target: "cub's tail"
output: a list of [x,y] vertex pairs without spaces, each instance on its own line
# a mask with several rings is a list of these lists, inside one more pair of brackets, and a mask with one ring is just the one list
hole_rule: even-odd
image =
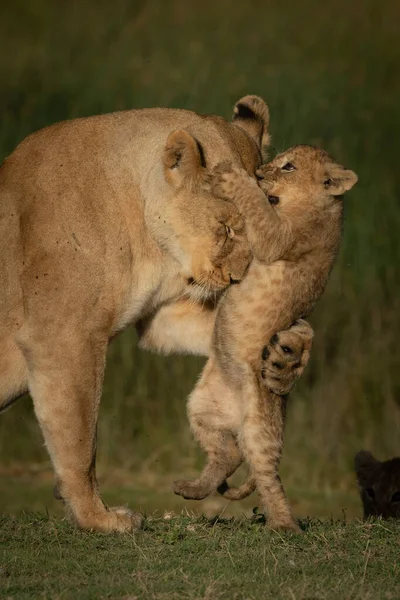
[[218,487],[218,492],[225,498],[231,500],[241,500],[249,496],[256,488],[256,484],[255,479],[251,476],[249,476],[245,483],[240,486],[236,488],[230,488],[226,481]]

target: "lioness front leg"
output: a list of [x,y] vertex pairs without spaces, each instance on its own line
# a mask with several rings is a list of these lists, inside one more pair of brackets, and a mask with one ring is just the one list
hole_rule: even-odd
[[98,492],[95,471],[96,433],[98,409],[102,386],[107,340],[92,336],[83,339],[81,331],[64,329],[57,337],[44,339],[38,332],[29,331],[29,336],[21,336],[20,344],[27,361],[29,371],[28,384],[33,401],[36,415],[39,421],[54,467],[57,480],[57,492],[62,499],[75,522],[81,528],[106,532],[115,531],[123,532],[133,530],[140,526],[141,517],[124,508],[106,508]]
[[300,377],[308,363],[312,345],[312,341],[314,333],[312,328],[307,321],[300,319],[293,324],[288,330],[281,331],[274,335],[266,346],[262,349],[260,370],[261,374],[261,384],[277,395],[288,395],[296,382]]

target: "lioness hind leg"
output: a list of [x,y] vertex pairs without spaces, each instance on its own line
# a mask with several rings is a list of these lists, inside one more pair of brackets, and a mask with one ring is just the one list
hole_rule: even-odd
[[80,528],[90,529],[104,532],[133,530],[139,526],[141,521],[140,516],[124,508],[107,509],[98,492],[95,472],[96,432],[99,400],[100,400],[107,342],[93,338],[84,340],[70,331],[60,339],[40,343],[29,347],[28,336],[22,346],[29,367],[28,386],[33,399],[34,406],[56,474],[58,491],[72,517]]
[[189,422],[194,435],[207,456],[207,463],[199,477],[194,480],[180,480],[173,483],[173,491],[187,499],[202,499],[214,492],[228,477],[232,475],[241,463],[243,458],[234,433],[238,426],[238,418],[235,414],[235,405],[231,397],[232,392],[225,384],[220,375],[219,370],[210,358],[200,379],[189,399],[188,408]]

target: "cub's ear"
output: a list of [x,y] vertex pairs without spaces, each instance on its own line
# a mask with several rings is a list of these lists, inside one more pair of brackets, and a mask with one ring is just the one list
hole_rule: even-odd
[[268,107],[262,98],[254,95],[247,95],[236,102],[234,107],[233,122],[244,130],[254,140],[261,152],[263,146],[270,145],[270,137],[268,130],[270,117]]
[[365,485],[367,480],[375,468],[381,464],[369,451],[361,450],[355,456],[354,461],[354,465],[358,483],[362,486]]
[[179,187],[186,182],[195,181],[205,166],[204,161],[204,154],[202,148],[195,138],[185,130],[176,130],[169,134],[164,150],[163,159],[164,170],[167,181],[175,187]]
[[345,168],[338,164],[333,164],[329,167],[324,184],[325,188],[334,196],[340,196],[351,189],[358,181],[358,176],[352,171]]

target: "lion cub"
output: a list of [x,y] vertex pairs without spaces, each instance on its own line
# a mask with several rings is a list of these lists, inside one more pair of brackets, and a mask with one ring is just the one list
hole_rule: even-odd
[[360,494],[363,505],[364,517],[365,519],[372,516],[381,516],[384,518],[400,518],[400,456],[383,462],[379,461],[368,451],[359,451],[355,457],[355,468],[357,479],[360,489]]
[[[231,169],[228,164],[216,167],[212,184],[214,194],[236,204],[246,221],[246,230],[254,258],[244,279],[239,285],[231,286],[219,304],[214,331],[212,354],[188,403],[189,420],[195,436],[208,456],[208,462],[199,478],[193,481],[178,481],[174,483],[174,492],[187,498],[201,499],[217,489],[229,498],[240,498],[251,492],[256,485],[268,515],[269,524],[274,528],[281,527],[298,530],[278,475],[278,468],[282,447],[285,399],[270,392],[259,377],[260,351],[264,341],[309,313],[324,289],[340,244],[342,225],[342,195],[354,186],[357,180],[356,174],[335,163],[324,150],[302,145],[294,147],[279,155],[271,162],[261,167],[257,173],[259,184],[243,170]],[[227,489],[225,481],[241,463],[244,457],[250,465],[251,479],[237,492]]]

